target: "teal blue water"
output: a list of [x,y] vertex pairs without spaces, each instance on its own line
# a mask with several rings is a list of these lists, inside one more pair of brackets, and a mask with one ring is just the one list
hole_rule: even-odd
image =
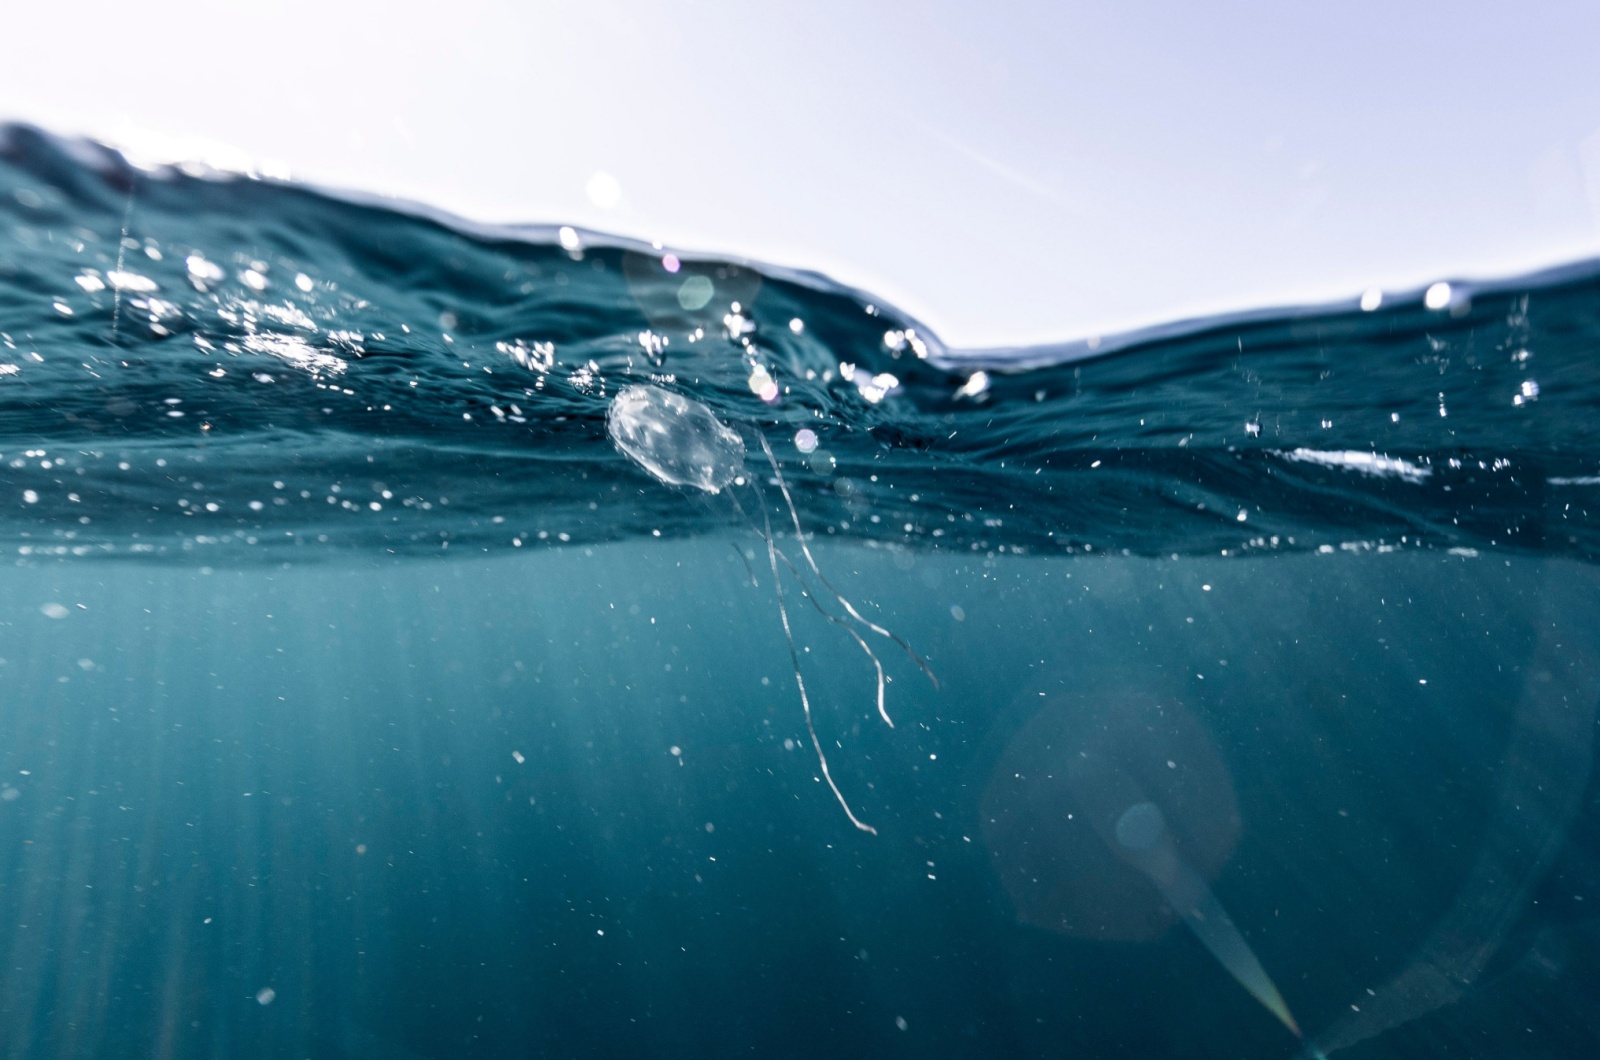
[[[9,1057],[1587,1056],[1600,1039],[1600,818],[1592,769],[1600,693],[1600,539],[1588,510],[1600,485],[1600,269],[1587,263],[1524,279],[1386,294],[1378,303],[1263,312],[1048,348],[955,352],[895,308],[818,276],[556,228],[498,229],[268,181],[133,166],[106,150],[11,126],[0,140],[0,1054]],[[606,416],[629,385],[680,395],[733,432],[744,463],[716,493],[671,483],[615,443]]]

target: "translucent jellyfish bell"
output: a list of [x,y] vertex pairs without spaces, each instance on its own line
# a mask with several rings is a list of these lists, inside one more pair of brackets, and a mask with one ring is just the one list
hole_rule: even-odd
[[715,494],[734,482],[743,468],[745,445],[739,434],[721,422],[704,404],[652,385],[629,385],[614,397],[607,415],[608,433],[618,448],[655,477],[668,485],[689,486]]

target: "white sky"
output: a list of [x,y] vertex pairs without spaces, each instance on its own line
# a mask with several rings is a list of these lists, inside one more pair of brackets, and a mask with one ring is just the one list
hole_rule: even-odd
[[1224,0],[1207,4],[809,0],[802,4],[628,0],[416,3],[76,0],[7,11],[0,116],[191,155],[221,143],[316,182],[418,199],[479,220],[571,223],[825,271],[900,304],[959,346],[1064,339],[1214,310],[1351,295],[1374,283],[1411,285],[1444,276],[1507,274],[1600,251],[1600,3],[1351,2],[1322,5]]

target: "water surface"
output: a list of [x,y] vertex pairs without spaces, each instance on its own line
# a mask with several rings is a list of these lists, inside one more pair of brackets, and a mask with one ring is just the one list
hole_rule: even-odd
[[[815,275],[558,228],[485,229],[423,211],[226,174],[137,168],[106,150],[11,126],[0,135],[0,559],[0,1049],[12,1057],[910,1056],[1583,1055],[1595,1044],[1600,935],[1593,735],[1600,695],[1597,535],[1600,270],[1592,265],[1024,350],[954,351],[894,307]],[[627,385],[653,385],[701,404],[744,441],[745,480],[716,494],[665,485],[610,441],[606,410]],[[1202,880],[1307,1036],[1303,1043],[1241,984],[1111,825],[1144,803],[1159,808],[1166,850]],[[877,714],[873,662],[780,571],[816,728],[840,791],[876,836],[855,830],[823,783],[804,722],[761,527],[836,618],[844,612],[801,559],[779,475],[827,582],[926,659],[937,687],[892,643],[860,628],[883,660],[889,728]]]

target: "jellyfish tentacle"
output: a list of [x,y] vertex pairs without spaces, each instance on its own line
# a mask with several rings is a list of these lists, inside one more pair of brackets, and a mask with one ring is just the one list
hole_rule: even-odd
[[[878,712],[884,723],[894,729],[894,723],[886,709],[886,677],[880,658],[859,632],[843,619],[825,609],[817,599],[813,592],[804,591],[803,595],[821,615],[831,623],[845,631],[864,651],[874,666],[876,673],[876,703]],[[782,549],[777,549],[777,553],[798,583],[804,587],[806,583],[794,563]]]
[[759,588],[759,583],[754,570],[744,553],[739,547],[736,542],[730,541],[729,544],[744,566],[749,576],[752,587]]
[[[848,622],[826,609],[810,589],[798,568],[786,553],[774,545],[778,556],[788,568],[795,580],[801,587],[803,595],[824,618],[847,633],[860,646],[874,666],[876,677],[876,703],[879,716],[892,729],[895,724],[886,709],[886,678],[882,662],[871,646]],[[738,514],[754,527],[754,523],[745,512],[737,497],[730,492],[729,498]],[[752,480],[751,484],[761,504],[765,519],[766,504],[764,494],[758,483]],[[770,535],[770,519],[766,523]]]
[[929,666],[904,639],[862,615],[853,604],[834,588],[819,568],[805,540],[805,536],[799,520],[797,509],[770,445],[763,434],[758,430],[756,435],[779,487],[793,522],[796,537],[809,568],[828,591],[852,617],[876,633],[891,640],[898,645],[929,679],[937,690],[940,686],[937,677]]
[[851,823],[859,830],[877,835],[877,830],[859,819],[853,811],[831,775],[827,759],[815,729],[810,705],[788,616],[778,565],[777,550],[772,538],[770,520],[763,511],[767,549],[775,586],[780,618],[791,659],[793,672],[801,701],[806,728],[818,758],[820,769],[824,779]]

